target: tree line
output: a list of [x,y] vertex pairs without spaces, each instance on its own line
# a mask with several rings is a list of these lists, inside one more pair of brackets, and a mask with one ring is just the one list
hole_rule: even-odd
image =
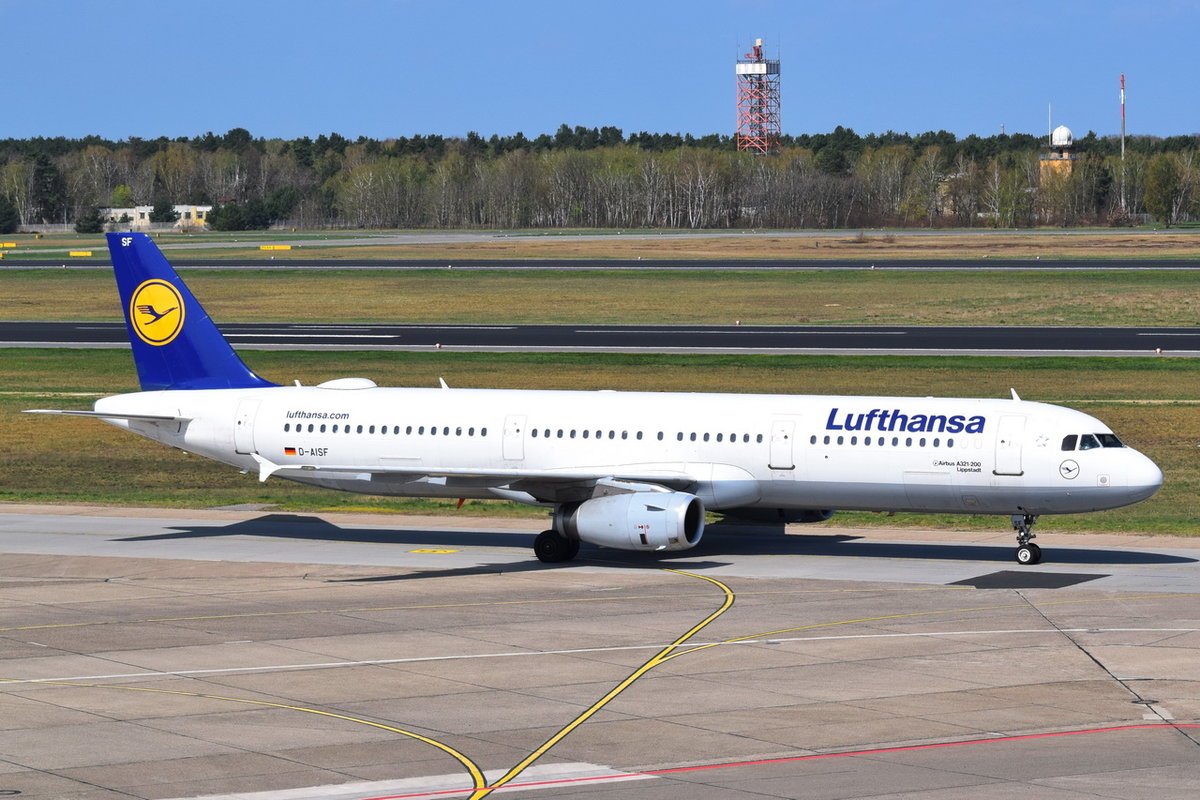
[[97,137],[0,139],[0,232],[52,224],[97,225],[99,207],[213,203],[212,227],[231,230],[272,226],[382,228],[643,228],[997,226],[1123,224],[1149,216],[1169,224],[1200,216],[1200,136],[1130,137],[1122,160],[1117,139],[1089,133],[1075,142],[1072,170],[1059,172],[1041,168],[1046,139],[1024,134],[958,137],[948,132],[860,134],[842,126],[829,133],[783,136],[777,153],[763,157],[737,151],[732,136],[663,134],[563,125],[553,134],[449,138],[438,135],[351,140],[336,133],[288,140],[256,138],[243,128],[191,138],[111,141]]

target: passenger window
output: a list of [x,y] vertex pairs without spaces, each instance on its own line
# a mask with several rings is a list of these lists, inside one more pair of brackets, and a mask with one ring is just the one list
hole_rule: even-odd
[[443,428],[443,435],[449,435],[450,430],[448,426],[447,426]]
[[326,432],[326,425],[322,423],[319,427],[319,432],[323,433]]
[[284,430],[284,432],[289,432],[290,430],[290,423],[285,423]]
[[810,438],[810,444],[814,446],[817,442],[817,436],[813,434]]
[[762,443],[763,441],[763,436],[761,433],[757,435],[756,439],[757,443]]
[[857,436],[852,436],[850,440],[850,444],[853,445],[857,445]]
[[716,436],[716,440],[718,443],[723,441],[723,434],[721,433],[717,433]]
[[437,430],[438,430],[435,426],[431,426],[429,430],[430,430],[430,435],[437,435]]
[[425,431],[425,427],[421,425],[418,429],[418,434],[420,435],[424,435]]
[[487,428],[485,427],[481,429],[481,433],[479,434],[483,437],[487,437]]
[[314,426],[311,422],[307,427],[308,432],[311,433],[314,431]]
[[455,435],[457,436],[461,436],[462,434],[462,428],[460,427],[456,427]]
[[562,429],[558,429],[557,432],[557,438],[563,438],[564,434],[564,430]]
[[372,425],[368,427],[368,433],[370,434],[374,434],[375,432],[375,427],[376,426]]
[[702,438],[704,442],[708,442],[710,437],[709,433],[704,433]]
[[831,437],[829,435],[825,435],[824,438],[823,442],[825,445],[829,445],[831,441]]
[[586,429],[582,431],[582,437],[585,439],[589,438],[590,432],[590,431]]
[[844,437],[842,436],[838,436],[837,439],[837,444],[839,445],[843,445],[844,443]]
[[664,438],[664,432],[660,431],[657,434],[657,439],[661,442]]
[[636,440],[641,441],[643,437],[643,433],[641,431],[637,431],[636,434]]
[[395,435],[399,435],[400,430],[400,426],[397,425],[393,427],[393,434]]
[[406,433],[407,435],[411,435],[413,430],[412,426],[410,425],[406,427]]
[[1062,441],[1061,448],[1062,451],[1074,451],[1076,448],[1078,436],[1073,434],[1064,437]]
[[334,433],[338,433],[339,431],[339,426],[335,423],[332,427],[331,432]]
[[1085,434],[1080,437],[1079,450],[1088,450],[1102,447],[1096,436],[1089,434]]
[[538,429],[534,428],[532,429],[531,430],[531,437],[533,438],[537,438],[538,436]]

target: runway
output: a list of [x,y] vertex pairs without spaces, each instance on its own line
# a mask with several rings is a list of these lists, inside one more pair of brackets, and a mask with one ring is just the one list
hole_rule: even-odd
[[[966,259],[647,259],[491,259],[469,258],[372,259],[284,258],[248,261],[178,257],[174,254],[192,247],[217,247],[214,243],[201,245],[164,245],[163,249],[175,267],[182,270],[255,271],[305,270],[336,271],[418,271],[452,269],[472,271],[569,271],[789,272],[878,270],[883,271],[921,272],[975,271],[980,272],[1086,272],[1144,271],[1192,272],[1200,269],[1200,261],[1189,259],[1150,259],[1124,260],[1009,258],[978,257]],[[62,260],[7,258],[0,262],[0,270],[112,270],[107,258],[67,258],[64,250]],[[246,247],[245,243],[227,243],[231,247]]]
[[[802,326],[510,325],[420,325],[255,323],[222,325],[221,330],[237,349],[368,350],[424,351],[438,348],[466,352],[538,352],[878,354],[1050,355],[1111,356],[1154,355],[1158,349],[1168,355],[1190,357],[1200,356],[1200,328],[1027,327],[1023,326]],[[0,347],[126,348],[129,342],[123,322],[0,322]]]
[[1192,540],[1042,535],[1045,563],[1018,569],[1011,559],[1011,534],[799,528],[786,535],[714,530],[698,548],[662,560],[586,547],[572,565],[543,566],[527,552],[536,523],[465,518],[387,518],[370,515],[285,515],[256,510],[176,511],[4,505],[0,515],[0,795],[88,800],[218,797],[274,800],[486,797],[501,788],[518,796],[654,798],[796,798],[1192,797],[1200,774],[1197,746],[1200,715],[1200,550]]

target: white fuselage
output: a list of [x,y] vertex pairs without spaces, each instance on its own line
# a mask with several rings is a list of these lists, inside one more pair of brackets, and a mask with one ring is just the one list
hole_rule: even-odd
[[[1127,505],[1149,497],[1161,486],[1161,471],[1143,454],[1118,443],[1077,450],[1086,435],[1112,434],[1109,428],[1091,416],[1066,408],[1021,400],[452,389],[277,387],[270,388],[143,392],[98,400],[96,411],[175,415],[188,421],[168,424],[133,420],[109,420],[149,438],[255,472],[268,461],[280,477],[335,489],[382,495],[508,499],[552,505],[563,500],[570,486],[520,476],[591,475],[646,481],[661,475],[663,484],[698,495],[709,510],[746,509],[874,510],[1036,515],[1092,511]],[[360,385],[353,379],[333,384]]]

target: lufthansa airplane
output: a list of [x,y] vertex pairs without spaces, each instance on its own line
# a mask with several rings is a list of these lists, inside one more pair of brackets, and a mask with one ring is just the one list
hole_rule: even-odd
[[280,386],[265,380],[247,368],[149,237],[134,233],[109,233],[108,243],[142,391],[99,399],[91,411],[36,411],[91,416],[158,442],[257,473],[261,482],[273,476],[331,489],[386,496],[504,499],[552,509],[552,527],[535,537],[534,552],[545,563],[573,559],[581,543],[638,551],[684,551],[700,542],[708,510],[735,521],[815,522],[838,510],[1009,515],[1017,535],[1016,561],[1036,564],[1042,556],[1031,529],[1038,516],[1112,509],[1150,498],[1161,486],[1162,472],[1149,458],[1127,446],[1102,422],[1070,408],[1020,400],[892,397],[515,390],[380,387],[365,377],[338,378],[313,386]]

